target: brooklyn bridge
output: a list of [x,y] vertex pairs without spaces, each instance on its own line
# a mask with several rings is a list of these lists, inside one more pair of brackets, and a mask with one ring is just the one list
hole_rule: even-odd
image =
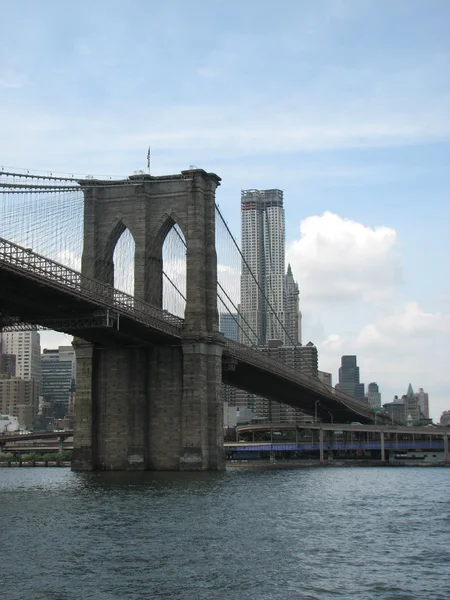
[[[291,406],[325,421],[375,423],[375,412],[365,403],[325,385],[313,374],[294,370],[258,350],[249,339],[236,342],[219,333],[219,313],[232,314],[242,331],[249,332],[239,309],[239,279],[243,269],[252,274],[214,199],[220,177],[200,169],[190,169],[175,175],[155,177],[141,173],[119,180],[82,179],[0,171],[0,326],[5,330],[42,327],[73,335],[77,362],[76,426],[74,435],[72,468],[76,470],[110,469],[215,470],[224,468],[223,435],[223,413],[220,392],[222,382]],[[132,240],[134,249],[121,261],[116,258],[115,248],[128,242]]]

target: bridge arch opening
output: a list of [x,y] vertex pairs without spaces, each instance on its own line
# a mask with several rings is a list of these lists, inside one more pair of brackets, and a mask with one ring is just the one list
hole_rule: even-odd
[[119,230],[117,240],[114,245],[112,258],[113,266],[113,284],[115,288],[130,295],[134,295],[135,287],[135,241],[130,231],[125,225],[121,224],[122,226]]
[[185,237],[179,225],[175,221],[164,238],[162,250],[163,288],[162,299],[163,309],[174,315],[184,318],[186,305],[186,283],[187,279],[186,256],[186,242]]

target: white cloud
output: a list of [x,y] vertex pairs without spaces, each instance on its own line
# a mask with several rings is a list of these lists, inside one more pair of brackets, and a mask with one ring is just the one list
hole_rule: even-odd
[[396,286],[402,281],[402,269],[400,257],[396,253],[397,234],[395,230],[384,226],[371,228],[352,220],[343,218],[330,212],[326,212],[321,216],[312,216],[303,220],[300,225],[300,239],[293,242],[287,247],[287,261],[291,263],[294,274],[299,281],[304,307],[316,302],[327,303],[361,301],[370,301],[391,295]]
[[[448,366],[450,362],[450,315],[427,310],[416,301],[405,301],[401,260],[397,250],[398,238],[395,230],[385,226],[371,227],[326,211],[322,216],[310,216],[300,223],[300,238],[289,245],[286,256],[300,285],[301,308],[303,312],[304,343],[311,335],[311,322],[318,333],[312,341],[318,345],[320,369],[332,372],[335,384],[342,354],[357,354],[362,382],[378,381],[383,402],[390,402],[394,395],[404,394],[410,381],[415,389],[422,387],[430,394],[430,410],[435,421],[444,410],[450,409]],[[319,318],[321,327],[314,323]]]
[[399,307],[393,312],[380,318],[375,324],[366,325],[361,331],[356,341],[357,345],[362,348],[368,347],[369,348],[384,347],[386,343],[394,343],[394,340],[402,339],[404,341],[413,338],[416,343],[420,341],[422,343],[436,338],[436,334],[441,335],[445,335],[450,334],[450,315],[435,313],[428,313],[422,310],[417,302],[408,302],[406,305]]

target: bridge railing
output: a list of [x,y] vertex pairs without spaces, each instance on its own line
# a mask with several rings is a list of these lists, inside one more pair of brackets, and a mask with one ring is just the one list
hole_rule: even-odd
[[26,277],[37,280],[45,279],[49,286],[67,291],[84,299],[89,300],[102,307],[111,309],[121,315],[128,315],[141,322],[172,335],[180,336],[184,320],[163,310],[141,301],[127,294],[108,285],[86,277],[76,271],[35,253],[30,249],[24,248],[0,237],[0,261],[8,270],[18,271]]
[[251,348],[233,340],[226,339],[225,348],[229,355],[248,363],[258,368],[262,367],[266,370],[284,377],[289,380],[297,382],[314,392],[319,392],[323,395],[327,395],[329,398],[339,402],[351,410],[365,417],[373,417],[375,414],[370,407],[366,406],[358,400],[339,391],[312,377],[299,372],[264,354],[260,351]]

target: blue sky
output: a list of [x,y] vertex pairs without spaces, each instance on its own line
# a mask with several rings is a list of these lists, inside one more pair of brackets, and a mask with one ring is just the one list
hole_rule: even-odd
[[224,180],[216,198],[233,230],[239,232],[240,189],[280,187],[285,193],[287,253],[300,284],[304,325],[304,343],[311,339],[319,346],[320,366],[336,375],[341,353],[358,354],[363,382],[378,381],[385,401],[405,392],[409,382],[430,392],[433,417],[450,408],[449,347],[450,120],[449,111],[450,3],[446,0],[281,0],[277,3],[260,0],[135,1],[127,3],[110,0],[106,2],[3,2],[0,34],[0,163],[7,166],[86,174],[122,176],[145,166],[147,146],[151,144],[153,174],[176,173],[192,164],[218,173]]

